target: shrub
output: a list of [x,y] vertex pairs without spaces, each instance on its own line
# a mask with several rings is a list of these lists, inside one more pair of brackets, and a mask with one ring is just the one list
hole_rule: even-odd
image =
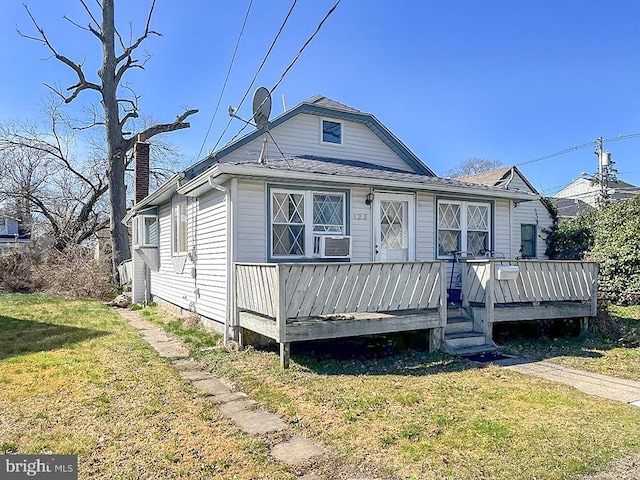
[[593,228],[594,242],[587,255],[589,260],[598,261],[600,265],[599,288],[601,293],[615,302],[621,304],[639,303],[640,297],[627,293],[640,291],[640,242],[638,238],[640,231],[640,195],[623,202],[613,202],[606,205],[599,211]]
[[115,291],[115,287],[111,273],[111,263],[109,257],[98,260],[94,259],[92,250],[76,245],[68,248],[63,252],[52,249],[42,249],[35,247],[23,252],[15,252],[0,256],[0,290],[10,292],[19,292],[23,293],[40,292],[66,297],[105,299],[112,296]]

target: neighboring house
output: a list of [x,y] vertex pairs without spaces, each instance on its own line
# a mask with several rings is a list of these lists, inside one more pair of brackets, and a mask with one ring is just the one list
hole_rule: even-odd
[[[584,202],[593,207],[597,207],[598,199],[601,198],[601,188],[599,184],[588,178],[581,177],[572,182],[553,195],[554,198],[566,198],[579,200]],[[617,200],[624,200],[636,195],[640,194],[640,187],[635,186],[621,180],[609,181],[607,192],[610,199]]]
[[[265,135],[255,130],[174,176],[151,194],[138,201],[123,220],[133,228],[133,302],[143,303],[150,300],[200,314],[206,327],[225,332],[225,342],[231,325],[235,336],[245,328],[279,341],[284,365],[287,360],[290,341],[430,329],[432,347],[461,345],[467,332],[476,336],[468,344],[481,349],[491,342],[490,322],[494,321],[493,309],[481,318],[482,332],[476,332],[473,321],[458,323],[447,345],[447,287],[460,288],[462,265],[453,263],[453,251],[462,251],[462,257],[500,251],[507,259],[521,257],[521,219],[517,213],[525,201],[538,204],[534,188],[505,188],[439,178],[375,117],[318,95],[281,114],[269,123],[268,161],[259,161]],[[538,287],[538,297],[508,300],[513,302],[545,299]],[[526,209],[537,213],[541,227],[545,208]],[[491,280],[495,272],[491,269],[482,275],[482,283]],[[474,299],[489,288],[474,286]],[[308,317],[330,319],[326,322],[306,321]],[[535,292],[520,288],[520,294],[532,296]],[[534,216],[525,223],[537,226]],[[590,292],[591,284],[580,291]],[[465,278],[475,275],[471,269]]]
[[[514,204],[511,214],[511,249],[506,257],[511,259],[514,254],[522,258],[531,258],[546,259],[546,232],[553,226],[553,218],[549,211],[540,198],[536,198],[535,200]],[[536,190],[516,166],[510,166],[457,179],[464,182],[491,186],[513,191],[527,192],[539,196]],[[502,252],[496,251],[496,256]]]
[[17,249],[26,248],[30,242],[31,238],[30,234],[24,230],[20,228],[19,220],[11,217],[0,214],[0,254],[8,253]]
[[593,208],[584,201],[572,198],[556,198],[554,197],[549,199],[556,209],[557,218],[559,222],[568,219],[576,217],[580,213]]

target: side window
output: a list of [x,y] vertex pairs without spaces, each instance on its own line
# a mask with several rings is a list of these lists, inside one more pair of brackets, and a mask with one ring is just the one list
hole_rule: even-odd
[[185,199],[179,199],[173,204],[172,219],[172,251],[173,255],[183,255],[187,253],[187,227],[188,223],[187,212],[187,205]]
[[536,225],[532,224],[521,224],[521,242],[520,253],[523,258],[536,258],[536,238],[537,234],[536,229]]

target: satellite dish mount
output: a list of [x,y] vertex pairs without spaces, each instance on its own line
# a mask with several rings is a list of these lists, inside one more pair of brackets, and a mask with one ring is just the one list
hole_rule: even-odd
[[263,134],[263,143],[258,161],[262,164],[266,163],[268,156],[268,141],[269,119],[272,104],[269,90],[263,86],[256,89],[253,98],[253,118],[257,128]]

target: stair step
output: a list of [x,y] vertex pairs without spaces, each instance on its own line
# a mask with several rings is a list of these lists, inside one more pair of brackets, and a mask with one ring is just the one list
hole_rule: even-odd
[[471,331],[472,332],[465,332],[446,334],[445,339],[451,348],[455,349],[482,345],[486,343],[486,338],[484,333]]
[[450,334],[468,332],[473,332],[473,322],[466,318],[454,318],[452,319],[448,319],[445,328],[445,334]]

